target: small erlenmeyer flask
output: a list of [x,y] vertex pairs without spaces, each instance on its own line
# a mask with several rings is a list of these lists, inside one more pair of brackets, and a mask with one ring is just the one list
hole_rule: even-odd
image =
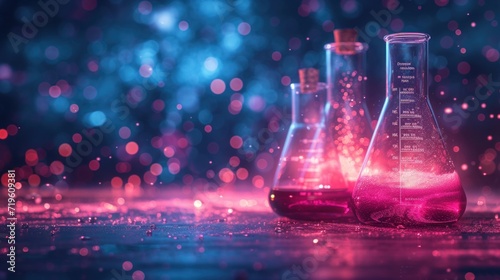
[[372,224],[402,225],[407,226],[456,222],[464,212],[466,205],[466,197],[459,178],[445,146],[436,120],[428,99],[427,86],[427,59],[429,35],[420,33],[399,33],[385,36],[387,61],[386,99],[358,179],[353,193],[354,211],[361,222]]
[[365,98],[365,85],[366,81],[365,64],[365,55],[368,48],[367,44],[356,42],[357,32],[352,29],[334,30],[335,43],[325,44],[328,92],[330,108],[327,113],[328,143],[327,149],[333,149],[337,151],[342,172],[347,184],[349,193],[351,192],[358,177],[372,134],[371,120],[367,108]]
[[325,125],[325,109],[327,109],[327,88],[325,83],[318,83],[318,70],[311,68],[298,70],[301,80],[301,84],[291,84],[292,108],[292,120],[282,152],[269,199],[272,209],[280,215],[296,219],[319,220],[327,220],[341,216],[349,212],[348,202],[352,198],[347,189],[338,162],[336,151],[325,151],[326,130]]

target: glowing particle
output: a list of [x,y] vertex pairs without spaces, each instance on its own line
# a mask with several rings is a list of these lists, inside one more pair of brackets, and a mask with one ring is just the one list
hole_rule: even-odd
[[178,173],[179,173],[180,169],[180,164],[177,162],[172,162],[168,164],[168,169],[170,173],[174,175]]
[[281,78],[281,82],[283,86],[287,86],[290,85],[291,81],[290,77],[288,76],[284,76]]
[[120,205],[124,205],[125,203],[125,199],[120,197],[120,198],[117,199],[117,204]]
[[241,79],[237,78],[233,78],[230,82],[230,88],[234,91],[240,91],[242,89],[243,85],[243,83]]
[[189,29],[189,23],[186,21],[181,21],[180,23],[179,21],[178,28],[182,31],[187,31],[185,30]]
[[157,163],[155,163],[150,166],[150,171],[153,175],[158,176],[162,173],[163,169],[161,165]]
[[247,179],[249,174],[247,169],[245,168],[239,168],[236,173],[237,178],[240,180],[245,180]]
[[147,78],[151,76],[153,72],[153,68],[150,65],[144,64],[140,66],[139,73],[142,77]]
[[79,110],[79,106],[76,104],[71,104],[70,107],[70,112],[75,113],[77,113]]
[[231,183],[234,179],[235,177],[233,171],[228,168],[222,168],[219,172],[219,177],[223,182],[227,183]]
[[238,31],[241,35],[245,36],[249,34],[251,32],[251,28],[250,24],[246,23],[247,22],[243,22],[238,25]]
[[34,187],[39,186],[40,182],[40,178],[39,176],[35,174],[31,174],[28,178],[28,182],[30,186]]
[[49,95],[54,98],[56,98],[60,96],[61,94],[61,89],[57,86],[51,86],[49,89]]
[[25,156],[25,160],[27,164],[27,165],[31,166],[35,166],[38,162],[38,154],[35,149],[30,149],[26,151]]
[[122,266],[123,270],[128,271],[129,271],[133,268],[133,264],[129,261],[126,261],[122,263]]
[[469,73],[470,69],[470,66],[468,62],[463,61],[459,63],[457,67],[459,73],[463,74],[464,75],[468,73]]
[[168,146],[163,149],[163,151],[164,155],[169,158],[173,156],[174,156],[175,152],[174,148],[170,147],[172,146]]
[[134,155],[138,153],[139,147],[137,143],[133,141],[127,143],[125,148],[126,152],[130,155]]
[[64,171],[64,165],[59,161],[53,161],[50,165],[50,172],[55,175],[61,175]]
[[280,52],[276,51],[274,51],[271,56],[274,61],[277,61],[281,60],[282,56]]
[[81,134],[77,133],[73,134],[72,138],[73,142],[78,143],[80,143],[82,140],[82,138]]
[[257,188],[262,188],[264,185],[264,180],[262,176],[258,175],[254,176],[252,180],[252,184]]
[[119,129],[119,134],[122,139],[128,139],[131,135],[131,131],[128,127],[124,126]]
[[219,79],[214,79],[211,83],[210,87],[212,92],[215,94],[221,94],[225,91],[226,87],[226,86],[223,80]]
[[89,169],[93,171],[95,171],[99,169],[100,168],[100,164],[99,161],[95,160],[91,160],[89,163]]
[[8,133],[6,129],[0,129],[0,140],[3,140],[7,138],[8,137]]
[[[89,252],[87,248],[81,248],[79,251],[79,255],[83,256],[87,256]],[[85,238],[83,239],[80,240],[89,240]]]
[[229,161],[229,164],[233,167],[237,167],[240,163],[240,159],[236,156],[232,156]]
[[132,279],[135,280],[143,280],[145,279],[145,275],[144,272],[140,271],[141,270],[137,270],[132,273]]
[[69,157],[72,153],[72,148],[69,144],[65,143],[64,143],[60,145],[58,149],[59,154],[64,157]]
[[16,125],[12,124],[7,126],[7,131],[10,136],[15,136],[18,132],[18,127]]
[[241,137],[236,135],[230,138],[230,144],[232,148],[237,149],[241,148],[243,144],[243,141]]
[[152,4],[148,1],[141,1],[138,6],[138,10],[141,14],[146,15],[150,14],[152,10]]
[[318,239],[313,239],[313,243],[316,244],[318,243]]
[[194,204],[194,207],[198,208],[202,207],[202,202],[199,200],[195,200],[193,204]]
[[205,69],[206,69],[211,72],[216,71],[218,67],[219,64],[217,59],[213,57],[209,57],[205,59],[204,64]]
[[123,185],[123,180],[119,177],[113,177],[111,180],[111,184],[112,188],[121,188]]

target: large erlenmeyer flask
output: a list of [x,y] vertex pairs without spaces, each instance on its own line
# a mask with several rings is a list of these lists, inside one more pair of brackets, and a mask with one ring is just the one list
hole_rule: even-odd
[[464,212],[466,204],[466,197],[450,157],[447,151],[428,99],[427,86],[427,56],[429,35],[420,33],[400,33],[385,36],[386,46],[387,96],[358,179],[353,193],[354,211],[361,222],[372,224],[407,225],[437,224],[456,222]]
[[301,83],[291,84],[292,108],[292,120],[282,152],[269,199],[271,206],[276,213],[291,218],[313,220],[327,220],[342,216],[349,212],[348,203],[351,199],[351,193],[346,192],[347,188],[341,172],[336,151],[325,149],[326,132],[325,123],[327,104],[327,88],[325,83],[318,83],[318,73],[317,69],[300,69]]
[[327,113],[328,143],[328,149],[333,149],[337,151],[342,172],[348,186],[348,191],[351,192],[357,179],[373,132],[370,119],[365,100],[365,85],[366,81],[365,62],[365,57],[368,45],[364,43],[356,42],[357,32],[352,29],[334,30],[335,38],[335,43],[325,44],[326,57],[327,83],[329,87],[329,97],[330,109]]

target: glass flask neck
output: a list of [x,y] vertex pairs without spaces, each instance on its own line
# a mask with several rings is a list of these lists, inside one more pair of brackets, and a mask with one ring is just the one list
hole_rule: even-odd
[[428,61],[428,43],[430,36],[423,33],[396,33],[384,37],[386,45],[387,93],[388,97],[399,92],[392,92],[398,88],[403,91],[408,90],[412,90],[416,96],[427,98],[427,83]]
[[[365,88],[364,89],[366,77],[365,69],[366,53],[368,46],[366,43],[354,42],[343,42],[341,43],[332,43],[324,45],[327,66],[326,68],[327,84],[330,85],[329,92],[329,99],[332,103],[353,100],[357,102],[364,102]],[[341,93],[339,89],[345,89],[345,91]]]
[[324,116],[325,108],[327,101],[326,84],[322,83],[318,83],[316,88],[313,90],[302,90],[299,83],[294,83],[290,85],[292,97],[292,122],[295,124],[320,125],[324,125],[325,118]]

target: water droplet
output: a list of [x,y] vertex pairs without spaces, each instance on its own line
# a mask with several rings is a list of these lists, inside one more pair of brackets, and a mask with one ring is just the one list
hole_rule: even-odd
[[94,223],[98,222],[97,221],[97,217],[88,217],[88,222],[93,224]]
[[85,241],[91,240],[91,237],[87,236],[80,236],[80,240]]
[[279,227],[275,227],[275,232],[278,233],[282,233],[283,231],[283,229],[282,228],[278,226]]

